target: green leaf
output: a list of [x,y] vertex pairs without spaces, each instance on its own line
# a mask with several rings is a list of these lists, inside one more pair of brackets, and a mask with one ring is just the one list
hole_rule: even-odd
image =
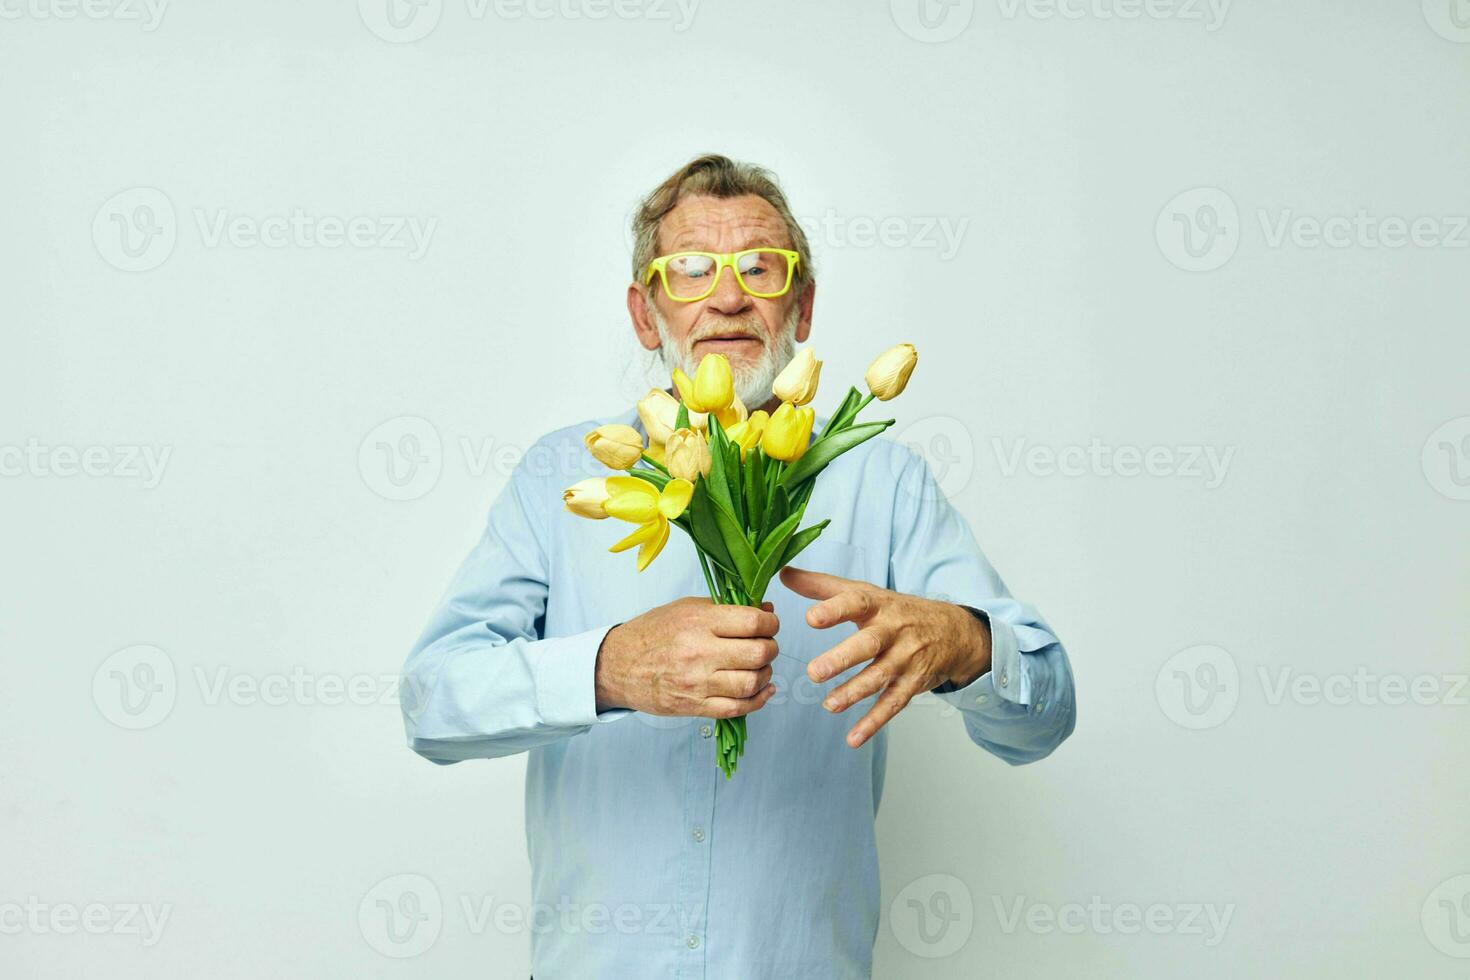
[[830,522],[830,519],[825,519],[817,524],[802,530],[791,537],[785,546],[780,566],[784,567],[792,562],[799,553],[808,545],[815,540]]
[[758,567],[755,553],[745,535],[744,530],[725,506],[711,495],[715,521],[743,586],[750,583],[754,577]]
[[786,542],[790,538],[801,518],[801,513],[793,513],[772,531],[769,537],[763,541],[757,555],[758,565],[755,576],[750,583],[749,591],[754,601],[760,601],[771,578],[781,566],[781,559],[784,554]]
[[689,413],[687,407],[681,400],[678,404],[676,416],[675,429],[690,428]]
[[787,518],[792,511],[790,496],[784,487],[777,485],[768,499],[760,531],[760,539],[764,540],[772,528]]
[[728,480],[732,506],[732,512],[743,528],[749,525],[746,515],[745,494],[743,483],[744,470],[741,462],[739,446],[727,440],[725,446],[725,462],[724,471]]
[[715,517],[715,510],[708,492],[708,480],[701,479],[697,484],[687,513],[690,517],[690,532],[697,545],[712,561],[731,574],[738,574]]
[[836,457],[880,433],[893,424],[894,419],[853,426],[816,443],[781,475],[779,484],[788,488],[795,488],[805,480],[816,476]]
[[724,448],[729,442],[714,416],[710,414],[708,418],[709,428],[709,447],[711,455],[711,468],[705,479],[709,485],[709,491],[711,499],[724,505],[726,510],[734,514],[734,506],[730,493],[730,481],[725,471],[727,458]]
[[762,517],[765,507],[765,484],[766,478],[765,455],[756,447],[747,452],[744,467],[744,473],[747,525],[757,528],[762,528]]
[[828,421],[818,438],[821,440],[840,431],[851,419],[851,415],[854,411],[861,397],[856,387],[850,387],[847,393]]

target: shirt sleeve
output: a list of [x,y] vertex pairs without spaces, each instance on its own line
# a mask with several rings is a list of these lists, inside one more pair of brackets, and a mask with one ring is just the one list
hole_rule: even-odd
[[409,747],[438,764],[510,755],[578,734],[631,713],[627,708],[596,712],[595,667],[602,639],[615,623],[564,637],[541,637],[548,590],[548,561],[544,536],[550,503],[523,461],[492,505],[483,534],[461,566],[408,657],[400,681],[400,701]]
[[967,606],[989,625],[993,658],[990,670],[960,689],[946,682],[933,693],[959,710],[970,738],[976,744],[1014,766],[1036,761],[1050,754],[1075,729],[1075,695],[1070,664],[1062,644],[1034,608],[1014,599],[979,547],[963,517],[950,503],[923,458],[904,449],[907,457],[896,488],[889,587],[895,590]]

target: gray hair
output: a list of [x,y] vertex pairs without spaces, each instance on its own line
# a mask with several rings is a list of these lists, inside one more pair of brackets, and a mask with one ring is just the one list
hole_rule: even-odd
[[734,161],[722,155],[708,154],[694,159],[676,171],[641,201],[632,221],[633,248],[632,263],[633,280],[640,285],[649,264],[657,254],[659,232],[662,220],[685,195],[701,195],[724,199],[754,194],[770,203],[784,221],[792,242],[792,247],[800,257],[793,284],[797,290],[816,281],[806,234],[792,213],[785,196],[772,173],[757,165]]

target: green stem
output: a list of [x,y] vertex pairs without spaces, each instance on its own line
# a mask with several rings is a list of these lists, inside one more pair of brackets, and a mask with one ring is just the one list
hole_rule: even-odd
[[655,460],[645,453],[640,456],[642,460],[666,475],[670,475],[668,470],[665,465]]
[[705,555],[696,547],[696,553],[699,559],[700,564],[711,598],[717,605],[720,600],[719,592],[712,577]]

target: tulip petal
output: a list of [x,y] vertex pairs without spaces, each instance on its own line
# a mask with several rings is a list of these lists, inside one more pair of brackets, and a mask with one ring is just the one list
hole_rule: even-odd
[[691,501],[694,487],[690,481],[678,478],[674,478],[668,482],[659,496],[658,509],[664,518],[671,520],[678,518],[685,510]]
[[657,532],[654,536],[644,541],[639,551],[637,559],[637,572],[643,571],[662,550],[669,537],[669,525],[667,521],[658,521],[654,526]]
[[695,387],[693,382],[680,368],[675,368],[672,373],[672,379],[680,395],[680,400],[691,412],[695,411],[694,407],[695,401]]
[[651,484],[639,477],[608,477],[607,486],[609,496],[603,507],[607,514],[616,518],[640,524],[656,518],[658,511],[658,490]]
[[665,522],[656,519],[641,525],[632,532],[609,548],[610,552],[618,553],[627,550],[636,545],[640,545],[657,536],[661,523],[666,526]]

